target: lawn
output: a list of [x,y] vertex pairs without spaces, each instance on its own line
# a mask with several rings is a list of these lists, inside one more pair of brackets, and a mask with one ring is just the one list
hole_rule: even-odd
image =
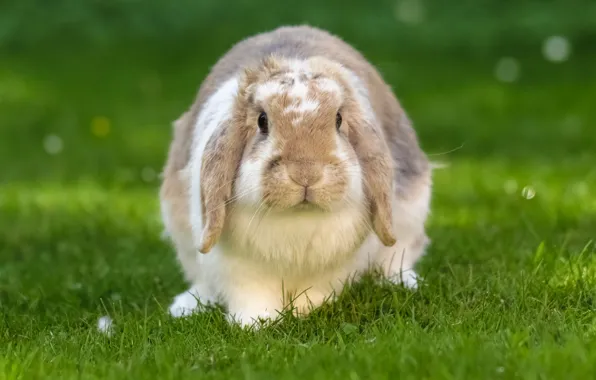
[[[380,47],[365,51],[391,84],[414,121],[423,147],[433,160],[447,165],[434,173],[433,211],[427,228],[433,243],[418,269],[426,280],[416,293],[394,286],[379,286],[369,278],[347,290],[338,302],[324,306],[305,319],[290,318],[257,332],[228,325],[218,310],[180,320],[169,317],[166,306],[185,286],[171,246],[162,240],[156,193],[170,135],[170,124],[190,103],[203,75],[227,44],[208,52],[171,51],[163,55],[148,47],[72,51],[26,50],[2,57],[0,69],[0,379],[71,379],[118,378],[375,379],[587,379],[596,376],[596,141],[596,65],[596,54],[578,50],[562,64],[544,60],[539,46],[508,51],[519,63],[519,77],[513,82],[501,82],[495,76],[495,67],[502,54],[488,53],[474,55],[384,52]],[[98,319],[109,314],[114,323],[110,335],[97,331]]]

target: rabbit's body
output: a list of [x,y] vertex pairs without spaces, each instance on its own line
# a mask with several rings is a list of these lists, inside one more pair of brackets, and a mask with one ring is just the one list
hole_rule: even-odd
[[417,279],[412,267],[423,253],[428,241],[424,229],[431,196],[430,168],[407,118],[391,91],[371,65],[356,51],[334,36],[311,27],[285,27],[244,40],[232,48],[214,67],[203,83],[194,106],[176,124],[161,193],[162,212],[166,231],[173,241],[187,279],[193,286],[175,298],[170,310],[174,316],[186,315],[197,309],[197,299],[202,303],[222,302],[239,323],[246,324],[257,318],[271,318],[291,301],[298,312],[305,313],[342,289],[344,283],[370,269],[378,266],[390,279],[415,288]]

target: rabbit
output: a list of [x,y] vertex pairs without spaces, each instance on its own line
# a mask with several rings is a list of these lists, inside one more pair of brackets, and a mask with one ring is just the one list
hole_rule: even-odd
[[420,146],[410,120],[379,72],[354,48],[339,37],[325,30],[306,25],[280,27],[240,40],[213,66],[201,85],[193,105],[173,123],[173,135],[163,172],[159,197],[165,233],[171,241],[190,288],[174,298],[168,312],[175,317],[187,316],[216,304],[225,306],[229,321],[244,326],[275,320],[289,307],[297,316],[304,316],[341,293],[347,283],[376,268],[392,282],[416,289],[419,279],[414,266],[425,253],[430,242],[425,229],[431,198],[431,166]]

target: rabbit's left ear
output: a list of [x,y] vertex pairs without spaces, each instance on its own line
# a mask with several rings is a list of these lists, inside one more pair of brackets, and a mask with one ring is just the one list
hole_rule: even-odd
[[366,195],[368,200],[373,230],[383,244],[388,247],[393,246],[396,242],[393,223],[393,182],[394,172],[393,161],[389,149],[382,138],[382,132],[365,120],[358,117],[352,117],[349,122],[350,128],[349,135],[350,141],[358,157],[362,170]]
[[367,91],[364,86],[354,74],[347,71],[346,67],[322,57],[314,57],[310,59],[311,66],[316,67],[320,70],[331,73],[348,87],[352,87],[356,93],[360,93],[361,97],[357,95],[352,99],[347,99],[344,105],[346,112],[345,117],[349,126],[348,138],[357,156],[361,166],[365,191],[368,202],[372,225],[374,232],[385,246],[393,246],[396,242],[393,223],[393,212],[392,208],[394,196],[393,188],[394,172],[394,162],[389,148],[386,143],[382,127],[361,114],[371,105],[358,104],[359,100],[368,102],[369,94],[361,95]]

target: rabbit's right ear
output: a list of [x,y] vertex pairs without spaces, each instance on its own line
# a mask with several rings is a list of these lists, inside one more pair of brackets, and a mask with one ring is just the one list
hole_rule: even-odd
[[235,181],[248,138],[248,129],[246,125],[247,99],[247,89],[253,77],[252,71],[247,71],[239,78],[238,91],[234,98],[230,117],[226,118],[219,123],[206,143],[201,163],[200,178],[200,189],[202,224],[203,227],[197,248],[202,253],[208,253],[218,241],[223,230],[226,217],[226,211],[232,198]]
[[200,181],[202,220],[203,228],[197,249],[202,253],[208,253],[218,241],[223,230],[226,217],[226,210],[232,196],[236,176],[242,157],[245,144],[245,130],[234,117],[222,122],[207,142],[202,159]]
[[200,190],[202,222],[203,227],[197,249],[202,253],[208,253],[217,242],[223,229],[226,215],[226,206],[232,194],[233,182],[241,153],[241,146],[234,139],[234,130],[232,120],[226,120],[218,125],[216,130],[210,137],[206,145],[202,159],[200,175]]

